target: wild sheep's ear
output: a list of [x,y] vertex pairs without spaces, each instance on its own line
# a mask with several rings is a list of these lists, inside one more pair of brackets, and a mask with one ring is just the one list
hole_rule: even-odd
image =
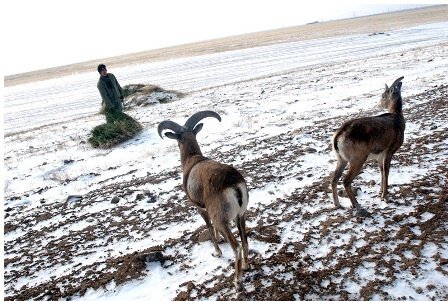
[[179,140],[179,136],[176,134],[172,132],[167,132],[166,131],[165,136],[171,139]]
[[200,123],[198,124],[197,124],[193,130],[194,135],[196,136],[197,134],[198,133],[202,130],[203,126],[203,125],[204,124]]
[[393,94],[399,94],[401,93],[401,89],[402,83],[400,82],[398,83],[393,86],[391,86],[390,91],[391,96]]
[[385,90],[386,92],[389,88],[386,83],[385,85]]

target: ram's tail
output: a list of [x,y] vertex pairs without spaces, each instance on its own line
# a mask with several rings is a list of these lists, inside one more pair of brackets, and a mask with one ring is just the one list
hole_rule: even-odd
[[336,132],[335,133],[333,137],[333,148],[337,154],[339,152],[338,145],[338,139],[340,135],[342,132],[343,131],[339,130]]

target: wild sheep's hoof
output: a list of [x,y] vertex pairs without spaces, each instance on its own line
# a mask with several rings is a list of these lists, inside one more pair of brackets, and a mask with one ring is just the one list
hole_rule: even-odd
[[236,290],[238,293],[243,291],[243,286],[241,281],[239,281],[235,280],[235,286]]
[[218,251],[214,251],[216,252],[212,253],[212,256],[217,257],[215,258],[220,258],[222,256],[222,252],[220,250]]
[[370,213],[366,210],[362,208],[359,208],[357,211],[357,216],[362,217],[366,217],[370,216]]
[[335,208],[336,210],[339,209],[343,209],[344,207],[340,204],[335,204]]

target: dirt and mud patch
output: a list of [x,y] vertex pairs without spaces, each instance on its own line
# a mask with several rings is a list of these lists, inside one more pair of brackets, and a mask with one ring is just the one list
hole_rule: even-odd
[[[361,196],[367,194],[371,200],[366,206],[372,215],[366,218],[357,217],[351,208],[335,209],[332,204],[329,182],[331,169],[323,176],[316,178],[317,170],[304,168],[299,175],[294,168],[304,165],[303,158],[309,155],[327,154],[331,157],[328,135],[344,121],[346,117],[322,120],[301,130],[254,141],[227,152],[215,148],[210,154],[217,160],[228,161],[232,154],[248,152],[261,153],[266,149],[270,152],[237,166],[248,180],[250,190],[262,188],[268,183],[280,183],[290,180],[307,183],[273,202],[262,202],[247,212],[249,245],[262,244],[267,248],[263,254],[252,248],[249,255],[250,267],[243,276],[246,289],[239,295],[231,293],[233,285],[233,266],[231,261],[210,272],[207,278],[196,281],[187,281],[178,287],[176,300],[208,299],[225,300],[288,300],[301,299],[368,300],[373,298],[396,299],[390,290],[397,281],[413,281],[405,278],[421,279],[427,266],[433,264],[435,272],[448,277],[448,257],[442,251],[447,246],[448,196],[447,184],[448,174],[448,131],[446,124],[448,117],[448,86],[442,85],[405,98],[405,119],[414,125],[414,130],[394,157],[391,169],[426,168],[427,172],[424,177],[417,177],[404,184],[392,184],[389,188],[390,195],[388,204],[381,204],[378,197],[379,183],[362,177],[356,180]],[[16,283],[21,278],[22,285],[16,284],[4,300],[57,300],[83,294],[90,288],[104,288],[112,281],[118,285],[142,278],[150,272],[149,261],[167,269],[177,265],[181,271],[188,271],[193,264],[184,253],[166,251],[179,249],[192,250],[206,226],[193,229],[186,228],[181,237],[166,239],[161,245],[116,256],[112,255],[115,244],[124,241],[134,242],[140,237],[147,237],[164,230],[174,224],[190,221],[197,217],[196,209],[187,202],[181,187],[180,168],[173,171],[106,184],[89,192],[76,202],[43,204],[26,215],[19,214],[20,207],[11,207],[5,214],[5,234],[18,236],[6,243],[4,251],[9,256],[5,263],[5,283]],[[423,298],[441,300],[448,297],[442,286],[417,286],[412,289]],[[165,181],[176,178],[179,183],[173,191],[158,192],[147,190],[148,185]],[[70,271],[41,282],[34,282],[40,272],[65,267]],[[365,166],[369,173],[380,174],[373,163]],[[139,207],[141,201],[155,204],[151,210]],[[304,146],[297,137],[305,133],[309,142]],[[84,257],[86,264],[74,264],[75,257]],[[171,201],[163,203],[157,202],[162,195]],[[112,196],[120,197],[118,203],[110,204]],[[90,209],[105,205],[105,209],[94,211]],[[275,194],[277,189],[274,185],[268,194]]]

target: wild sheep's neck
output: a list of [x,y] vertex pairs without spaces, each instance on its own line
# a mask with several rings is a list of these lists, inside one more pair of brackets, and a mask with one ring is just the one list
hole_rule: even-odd
[[400,96],[398,99],[394,101],[392,105],[389,108],[389,113],[394,115],[395,124],[395,129],[399,132],[404,133],[405,125],[405,121],[402,110],[402,100]]
[[402,98],[400,97],[396,100],[394,100],[392,104],[389,108],[389,113],[399,115],[399,116],[403,116],[402,109]]
[[181,147],[181,163],[184,171],[189,168],[187,167],[192,164],[193,164],[201,158],[203,158],[203,156],[199,146],[196,141],[192,141],[189,143],[184,143]]

